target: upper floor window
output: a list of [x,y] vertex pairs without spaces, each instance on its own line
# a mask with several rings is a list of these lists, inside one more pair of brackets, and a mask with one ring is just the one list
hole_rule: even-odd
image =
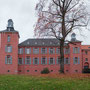
[[7,41],[8,42],[10,42],[10,36],[8,34]]
[[61,62],[61,60],[59,56],[57,59],[57,64],[60,64]]
[[49,54],[54,54],[55,50],[54,48],[49,48]]
[[39,52],[39,48],[33,48],[33,52],[34,54],[38,54]]
[[64,51],[65,54],[69,54],[69,50],[70,52],[69,48],[65,48]]
[[73,49],[73,53],[79,53],[80,52],[80,48],[78,47],[74,47]]
[[31,48],[25,48],[25,52],[26,54],[30,54],[31,52]]
[[12,56],[8,55],[5,57],[5,64],[12,64]]
[[23,58],[19,58],[18,60],[18,64],[23,64]]
[[39,58],[33,58],[33,64],[39,64]]
[[23,54],[23,48],[19,48],[18,50],[18,54]]
[[60,54],[60,48],[56,48],[56,53],[59,54]]
[[74,60],[73,63],[76,64],[80,64],[80,62],[79,57],[74,57],[73,60]]
[[42,54],[46,54],[47,52],[47,48],[41,48],[41,52]]
[[41,64],[47,64],[47,59],[44,57],[42,57],[41,60]]
[[5,48],[5,51],[9,53],[12,52],[12,46],[7,45]]
[[28,55],[25,59],[25,64],[31,64],[31,59]]
[[88,51],[85,51],[86,56],[88,53]]
[[88,60],[88,58],[85,58],[85,62],[89,61]]
[[66,57],[68,58],[64,58],[64,64],[70,64],[70,58]]
[[49,64],[55,64],[55,62],[54,58],[49,58]]

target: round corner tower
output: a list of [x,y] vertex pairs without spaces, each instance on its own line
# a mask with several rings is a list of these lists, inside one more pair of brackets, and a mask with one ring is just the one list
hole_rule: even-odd
[[6,30],[0,31],[0,74],[18,74],[18,47],[19,39],[19,35],[18,30],[17,32],[14,28],[12,19],[10,19],[9,18],[8,23]]

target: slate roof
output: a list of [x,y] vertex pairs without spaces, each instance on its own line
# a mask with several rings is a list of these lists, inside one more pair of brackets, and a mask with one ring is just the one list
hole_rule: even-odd
[[[53,38],[51,39],[44,38],[46,39],[28,39],[18,45],[21,46],[59,46],[60,45],[59,40]],[[65,43],[65,45],[66,45],[66,44]]]
[[[58,40],[54,38],[42,38],[38,39],[32,38],[34,39],[28,39],[19,44],[19,46],[60,46],[59,40]],[[69,41],[72,42],[82,42],[77,40],[75,41]],[[69,44],[66,43],[63,45],[67,46]]]

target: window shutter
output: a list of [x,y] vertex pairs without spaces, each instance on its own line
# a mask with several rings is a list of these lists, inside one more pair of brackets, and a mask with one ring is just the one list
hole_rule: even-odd
[[34,57],[33,59],[33,65],[34,63]]
[[5,47],[5,52],[7,52],[7,44]]
[[19,63],[19,57],[18,59],[18,65]]
[[39,63],[39,57],[38,59],[38,65]]
[[12,46],[10,46],[11,48],[10,47],[10,52],[12,52]]
[[9,64],[12,64],[12,55],[11,58],[11,63]]
[[27,48],[25,48],[25,54],[27,54]]
[[53,58],[53,64],[55,64],[55,58]]
[[64,58],[64,64],[66,64],[66,58]]
[[68,64],[70,64],[70,57],[69,56],[68,61],[69,59]]
[[66,54],[66,51],[65,53],[66,49],[64,47],[64,54]]
[[24,64],[24,61],[22,57],[22,64]]
[[47,54],[47,48],[45,48],[45,54]]
[[58,63],[58,57],[57,59],[57,65]]
[[41,49],[41,55],[42,53],[42,47]]
[[75,53],[75,48],[73,46],[73,53]]
[[25,57],[25,64],[27,64],[27,59]]
[[75,64],[75,57],[73,57],[73,64]]
[[80,64],[80,58],[78,56],[78,64]]
[[49,55],[50,53],[50,47],[49,49]]
[[7,56],[5,56],[5,64],[7,64]]
[[55,54],[55,48],[53,48],[53,54]]
[[56,48],[56,54],[58,54],[58,48]]
[[49,59],[49,65],[50,63],[50,57]]
[[38,49],[38,54],[39,52],[39,47]]
[[31,57],[30,59],[30,65],[31,63]]
[[42,57],[41,59],[41,65],[42,63]]
[[80,53],[80,48],[78,46],[78,53]]
[[45,64],[47,64],[47,58],[45,58]]
[[33,50],[33,55],[35,52],[34,51],[34,47]]
[[29,48],[29,54],[31,54],[31,48]]

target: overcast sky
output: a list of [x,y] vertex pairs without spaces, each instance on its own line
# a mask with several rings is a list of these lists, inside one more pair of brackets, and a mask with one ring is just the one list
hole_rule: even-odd
[[[18,32],[19,30],[20,35],[20,39],[19,41],[21,42],[29,38],[33,38],[34,32],[34,27],[33,27],[37,19],[36,15],[35,14],[35,6],[38,0],[0,0],[0,31],[6,29],[8,19],[12,19],[14,23],[14,27]],[[87,37],[84,37],[84,38],[79,35],[78,33],[77,38],[78,39],[80,40],[80,38],[83,42],[83,44],[90,44],[90,31],[86,31],[88,32],[84,32],[84,35]],[[90,0],[88,0],[88,4],[87,5],[89,11],[90,8]]]

